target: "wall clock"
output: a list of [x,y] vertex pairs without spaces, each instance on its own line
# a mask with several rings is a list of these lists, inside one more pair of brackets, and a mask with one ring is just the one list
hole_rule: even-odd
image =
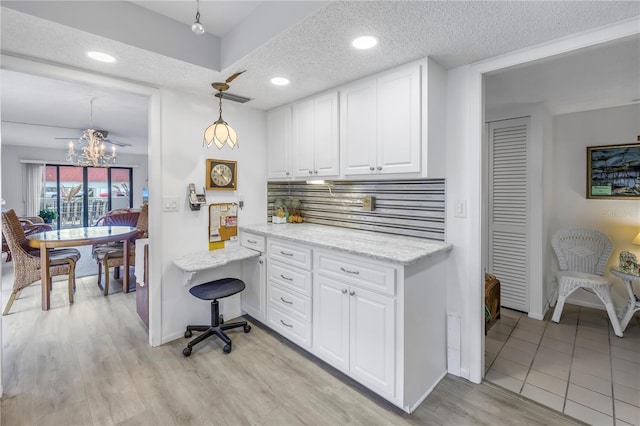
[[237,162],[235,161],[212,159],[207,159],[206,189],[215,190],[237,190]]

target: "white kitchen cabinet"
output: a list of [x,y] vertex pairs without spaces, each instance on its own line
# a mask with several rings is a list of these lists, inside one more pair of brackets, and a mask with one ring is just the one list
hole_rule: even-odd
[[278,180],[291,178],[292,174],[291,163],[291,106],[286,106],[268,111],[266,115],[267,125],[268,165],[268,179]]
[[[448,249],[429,249],[430,254],[406,263],[389,258],[387,247],[379,251],[375,248],[384,243],[376,241],[375,234],[364,236],[361,231],[341,230],[340,236],[330,235],[313,227],[266,224],[246,227],[266,236],[265,245],[267,252],[267,296],[265,325],[410,414],[430,393],[447,372],[446,299],[446,277]],[[243,233],[240,239],[250,246],[260,246],[263,242]],[[344,246],[349,239],[358,243]]]
[[305,349],[311,349],[312,337],[312,297],[312,277],[311,270],[312,252],[310,248],[283,241],[269,238],[267,243],[268,264],[267,269],[267,324],[282,335]]
[[[266,321],[266,286],[266,256],[261,256],[244,260],[243,265],[242,276],[245,283],[245,288],[240,294],[242,311],[250,315],[254,318],[262,322]],[[265,237],[260,235],[250,233],[242,231],[240,237],[241,245],[248,248],[264,253],[265,251]]]
[[[313,319],[313,348],[316,355],[379,394],[388,398],[395,398],[395,298],[380,294],[364,289],[347,277],[341,277],[321,267],[314,276]],[[367,273],[362,267],[358,272]],[[348,270],[349,266],[342,269]]]
[[421,169],[421,73],[420,65],[414,64],[381,75],[374,78],[348,85],[340,90],[340,137],[342,149],[342,171],[345,176],[354,175],[371,175],[405,173],[418,173]]
[[338,176],[340,172],[339,154],[338,103],[338,92],[333,92],[294,104],[292,112],[292,137],[293,165],[294,177],[300,178]]

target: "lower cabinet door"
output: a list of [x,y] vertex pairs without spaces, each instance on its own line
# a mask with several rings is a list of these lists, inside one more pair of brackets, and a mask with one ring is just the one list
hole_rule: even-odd
[[319,274],[315,274],[314,279],[313,310],[313,320],[314,352],[317,356],[333,366],[348,373],[349,367],[349,303],[348,286],[337,281]]
[[349,290],[350,320],[350,376],[383,396],[395,397],[395,377],[394,373],[395,357],[395,299],[350,286]]
[[242,310],[256,319],[264,322],[266,319],[266,259],[263,255],[259,257],[250,259],[243,260],[243,279],[246,285],[245,290],[240,293]]

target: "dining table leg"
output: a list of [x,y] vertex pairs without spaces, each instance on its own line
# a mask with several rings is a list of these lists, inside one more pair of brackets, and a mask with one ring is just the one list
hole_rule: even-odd
[[40,245],[41,275],[41,283],[42,305],[42,310],[46,311],[50,309],[50,287],[49,260],[49,253],[46,246],[46,243],[42,242]]
[[124,241],[123,248],[124,249],[123,256],[124,256],[123,263],[123,292],[128,294],[129,290],[129,268],[130,264],[129,259],[130,253],[130,244],[128,239]]

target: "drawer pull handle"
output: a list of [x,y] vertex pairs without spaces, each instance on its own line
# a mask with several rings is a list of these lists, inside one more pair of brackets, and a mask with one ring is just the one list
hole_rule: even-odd
[[346,273],[352,274],[359,275],[359,271],[352,271],[348,270],[343,267],[341,267],[340,270]]
[[247,242],[253,244],[257,244],[257,241],[253,240],[247,239]]
[[293,278],[290,278],[285,276],[281,274],[280,273],[281,278],[288,281],[293,281]]
[[285,300],[284,298],[280,297],[280,299],[283,303],[290,304],[290,305],[294,303],[293,302]]
[[288,324],[286,323],[282,320],[280,320],[281,324],[287,327],[292,328],[293,328],[293,325]]
[[293,256],[293,253],[289,253],[282,251],[280,251],[281,254],[285,256],[291,256],[289,257]]
[[347,289],[342,289],[342,294],[346,294],[347,293]]
[[352,296],[354,296],[356,294],[355,291],[351,291],[348,293]]

